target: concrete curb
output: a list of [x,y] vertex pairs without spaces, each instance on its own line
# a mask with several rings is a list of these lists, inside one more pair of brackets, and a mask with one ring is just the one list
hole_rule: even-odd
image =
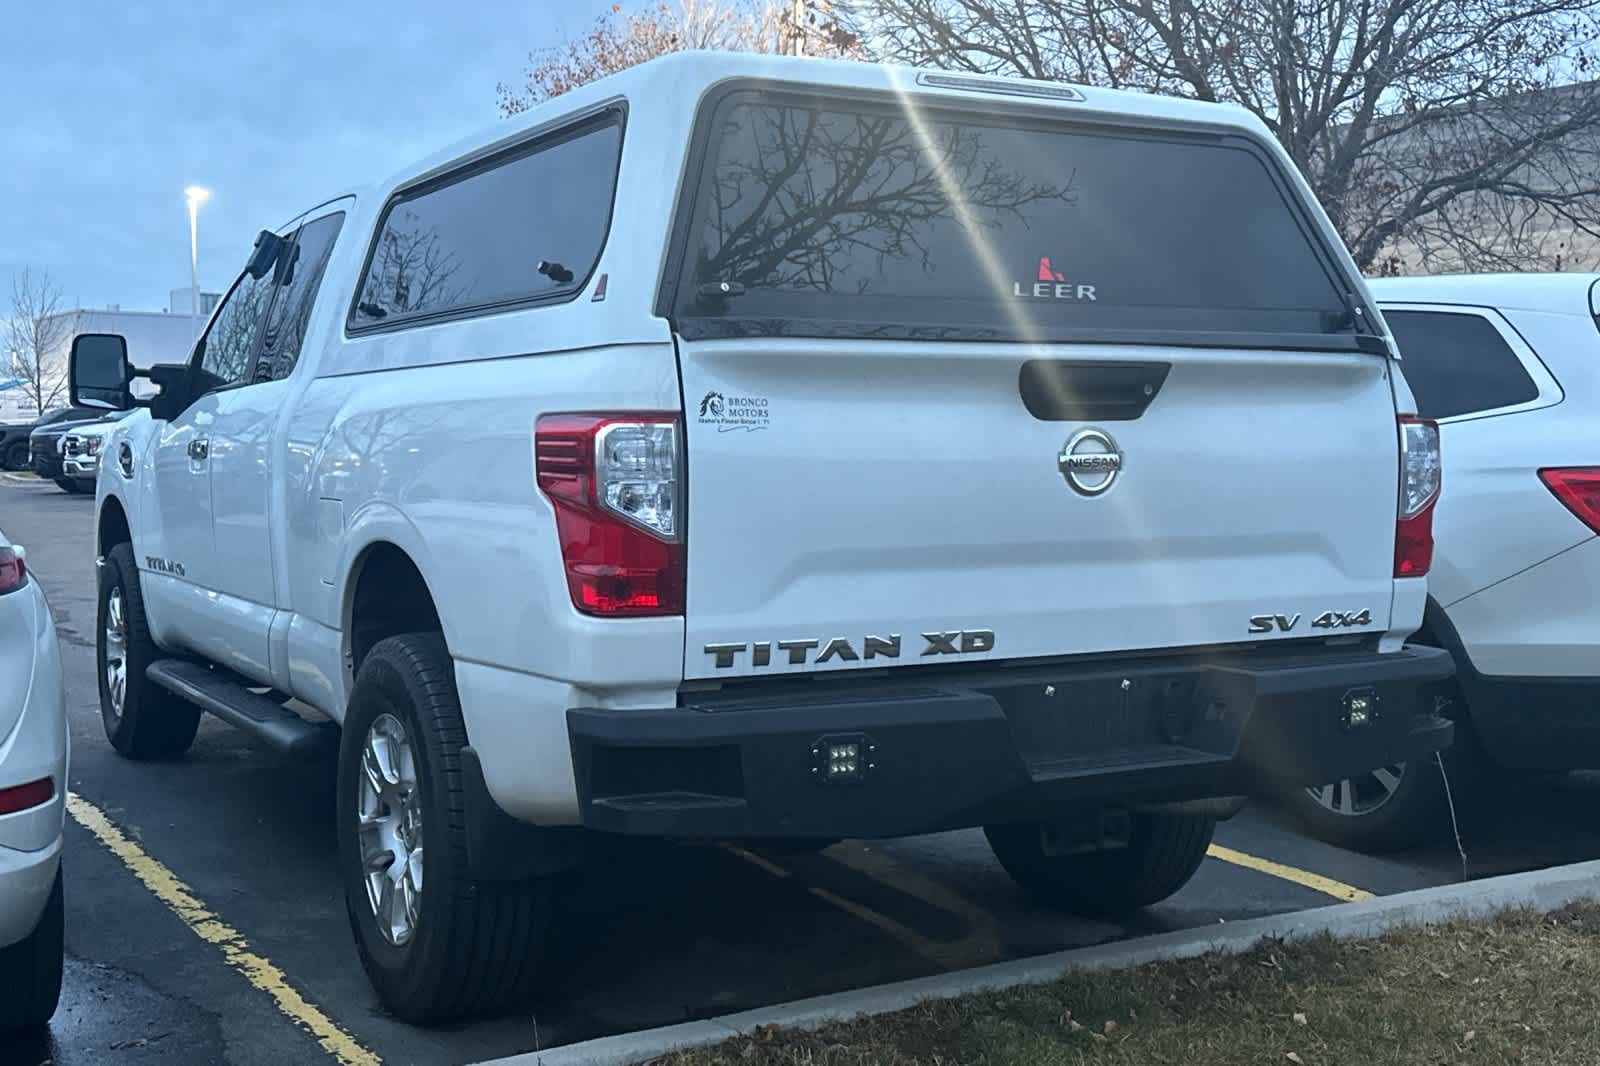
[[498,1059],[479,1066],[629,1066],[681,1049],[711,1045],[773,1025],[808,1029],[863,1016],[907,1009],[923,1001],[1050,982],[1070,972],[1128,968],[1155,961],[1190,958],[1210,952],[1242,953],[1266,939],[1297,940],[1327,933],[1341,939],[1376,936],[1391,929],[1436,923],[1457,918],[1486,916],[1511,907],[1551,912],[1577,899],[1600,897],[1600,862],[1595,861],[1402,893],[1380,898],[1123,941],[814,998],[709,1019],[597,1039]]
[[10,472],[0,472],[0,480],[3,480],[19,484],[34,485],[40,485],[48,483],[36,477],[30,476],[23,476]]

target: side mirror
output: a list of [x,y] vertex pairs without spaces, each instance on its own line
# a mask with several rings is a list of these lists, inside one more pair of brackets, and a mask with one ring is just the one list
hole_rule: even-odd
[[119,334],[91,334],[76,335],[71,346],[69,364],[70,401],[72,405],[107,410],[127,410],[135,406],[130,387],[134,372],[128,359],[126,340]]
[[288,240],[264,229],[258,235],[254,247],[246,265],[246,273],[252,278],[258,280],[266,276],[273,268],[289,244]]

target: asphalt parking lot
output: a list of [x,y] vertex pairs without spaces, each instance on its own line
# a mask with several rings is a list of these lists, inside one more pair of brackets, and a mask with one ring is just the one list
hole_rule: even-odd
[[34,1064],[225,1062],[463,1063],[824,993],[1126,937],[1336,903],[1343,899],[1600,857],[1600,779],[1581,776],[1503,782],[1463,828],[1466,867],[1453,844],[1393,859],[1357,856],[1303,837],[1275,811],[1257,805],[1219,829],[1212,857],[1184,892],[1123,926],[1066,918],[1031,905],[996,865],[978,831],[959,832],[886,843],[847,842],[810,856],[759,855],[724,847],[619,846],[569,884],[543,1001],[536,1013],[426,1031],[387,1019],[365,981],[352,946],[334,870],[331,782],[323,770],[278,762],[217,721],[207,720],[191,753],[179,763],[134,765],[115,756],[101,733],[94,670],[93,500],[0,475],[0,528],[29,551],[29,568],[48,593],[63,641],[73,745],[67,865],[67,988],[46,1042],[0,1049],[0,1062]]

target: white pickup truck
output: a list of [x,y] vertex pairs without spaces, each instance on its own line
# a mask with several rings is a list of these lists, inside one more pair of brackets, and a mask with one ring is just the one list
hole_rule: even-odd
[[[1426,690],[1451,673],[1446,653],[1405,644],[1423,617],[1439,465],[1436,427],[1416,419],[1379,311],[1306,185],[1260,125],[1238,109],[1112,91],[774,57],[692,54],[662,59],[571,92],[371,188],[327,201],[260,238],[186,365],[133,372],[115,335],[79,336],[72,364],[74,402],[138,410],[105,443],[98,487],[101,703],[112,744],[135,759],[178,756],[205,710],[292,754],[338,748],[337,818],[350,921],[367,971],[387,1007],[419,1022],[492,1009],[527,994],[554,877],[580,863],[593,833],[810,842],[983,826],[1005,868],[1042,901],[1090,913],[1146,906],[1181,888],[1239,797],[1425,756],[1451,739]],[[160,393],[134,400],[135,375]]]

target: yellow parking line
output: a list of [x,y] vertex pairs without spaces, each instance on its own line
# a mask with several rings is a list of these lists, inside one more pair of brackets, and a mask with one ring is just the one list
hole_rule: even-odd
[[762,869],[773,876],[786,879],[790,874],[788,870],[755,853],[731,844],[723,845],[727,851]]
[[[844,898],[824,888],[807,885],[804,889],[814,897],[882,931],[919,956],[942,967],[950,966],[948,949],[922,935],[900,922],[869,907]],[[787,879],[792,876],[789,870],[748,850],[729,844],[724,849],[775,877]]]
[[1344,901],[1356,901],[1374,899],[1374,894],[1327,877],[1244,853],[1213,843],[1208,850],[1209,856],[1234,865],[1264,873],[1314,890]]
[[201,939],[220,948],[226,962],[254,987],[270,996],[280,1011],[317,1040],[319,1044],[343,1066],[380,1066],[380,1058],[357,1043],[350,1035],[292,988],[280,968],[252,950],[248,940],[207,908],[178,877],[134,842],[96,806],[74,793],[67,794],[68,809],[73,818],[118,857],[131,872]]

